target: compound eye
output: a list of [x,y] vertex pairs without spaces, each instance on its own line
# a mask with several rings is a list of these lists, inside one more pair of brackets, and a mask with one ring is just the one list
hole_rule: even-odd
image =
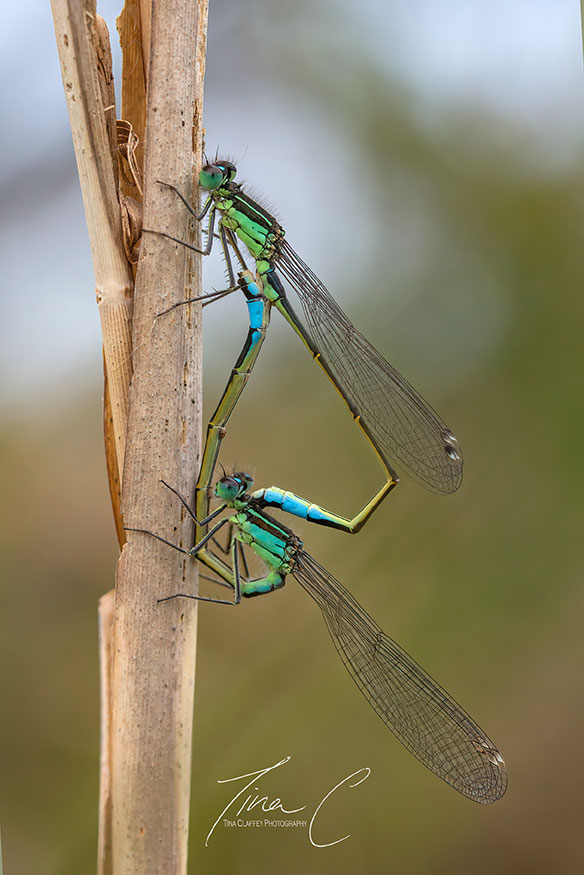
[[254,482],[254,478],[249,474],[240,471],[239,476],[245,485],[245,489],[247,489],[252,486],[253,486]]
[[216,495],[220,498],[229,500],[237,496],[241,489],[241,482],[232,477],[223,477],[218,482],[216,486]]
[[217,165],[208,164],[202,169],[199,176],[199,184],[206,190],[213,190],[219,187],[225,178],[225,173],[223,168]]

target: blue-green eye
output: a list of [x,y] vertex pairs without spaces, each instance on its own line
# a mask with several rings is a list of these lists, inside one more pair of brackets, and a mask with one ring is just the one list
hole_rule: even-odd
[[219,166],[213,165],[206,165],[201,171],[199,177],[199,183],[202,188],[209,191],[214,190],[220,186],[224,179],[224,171]]
[[231,162],[222,160],[212,164],[208,164],[203,167],[199,176],[199,183],[202,188],[211,191],[217,189],[223,182],[230,181],[236,176],[236,167]]
[[215,493],[218,498],[229,501],[236,497],[239,493],[243,491],[243,483],[239,480],[232,477],[224,477],[216,483]]

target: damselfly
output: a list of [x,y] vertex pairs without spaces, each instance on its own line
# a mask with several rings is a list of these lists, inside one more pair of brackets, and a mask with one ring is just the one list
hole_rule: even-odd
[[[376,713],[409,751],[435,774],[471,800],[482,803],[492,803],[504,794],[508,782],[505,763],[496,746],[473,720],[403,649],[387,636],[350,593],[303,549],[302,541],[288,528],[266,513],[266,507],[274,507],[320,525],[344,528],[344,521],[316,505],[275,487],[247,493],[254,480],[248,475],[240,472],[220,479],[214,493],[223,503],[205,519],[197,521],[186,501],[173,489],[199,528],[208,524],[229,507],[233,512],[216,523],[191,550],[185,550],[156,534],[142,529],[130,529],[148,534],[186,555],[198,557],[205,546],[225,524],[231,527],[231,567],[215,568],[234,593],[231,601],[178,592],[160,601],[183,597],[224,604],[238,604],[242,597],[251,597],[282,588],[287,574],[291,574],[319,606],[334,644],[347,670]],[[268,574],[254,580],[239,570],[245,544],[267,564]]]
[[[197,213],[178,190],[170,185],[198,221],[209,215],[207,247],[202,250],[163,232],[156,232],[205,255],[212,251],[216,217],[219,212],[218,233],[224,254],[230,285],[228,289],[206,296],[208,303],[244,286],[236,278],[231,258],[234,253],[243,271],[250,275],[239,244],[244,244],[255,262],[257,284],[261,285],[260,294],[282,314],[338,391],[359,427],[371,444],[384,470],[387,482],[372,500],[366,519],[399,480],[391,462],[397,459],[426,487],[440,493],[451,493],[459,487],[462,476],[462,454],[454,434],[416,391],[372,346],[350,321],[322,283],[287,243],[284,230],[274,217],[235,182],[236,168],[232,162],[218,159],[205,165],[199,176],[200,186],[209,193],[201,212]],[[296,293],[304,319],[299,317],[286,294],[283,278]]]

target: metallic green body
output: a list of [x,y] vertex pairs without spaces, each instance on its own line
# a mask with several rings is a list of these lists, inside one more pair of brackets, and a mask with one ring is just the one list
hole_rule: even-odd
[[[300,324],[291,311],[278,279],[269,261],[275,255],[275,242],[284,235],[284,231],[269,214],[263,212],[243,195],[231,190],[229,183],[214,190],[202,209],[218,210],[221,215],[221,225],[235,233],[246,246],[254,258],[257,272],[255,279],[249,270],[244,270],[239,274],[240,286],[249,289],[256,286],[265,304],[261,326],[256,328],[252,325],[241,353],[217,407],[208,424],[207,435],[195,492],[195,510],[197,519],[204,519],[208,515],[213,476],[227,423],[244,389],[262,346],[269,323],[271,306],[275,306],[300,338],[351,410],[353,416],[371,443],[369,436],[346,398],[319,355],[312,347]],[[372,443],[374,450],[386,474],[386,481],[372,499],[351,519],[321,509],[321,523],[351,533],[357,533],[381,502],[397,484],[399,478],[388,468]],[[225,580],[231,582],[231,575],[225,561],[205,547],[198,554],[199,560]],[[269,555],[263,555],[264,547],[259,544],[252,548],[270,565]],[[202,528],[196,527],[195,542],[199,542],[203,535]],[[236,537],[243,543],[254,545],[239,532]]]
[[[337,390],[372,447],[385,473],[386,481],[375,495],[355,517],[348,519],[331,513],[330,518],[338,523],[335,527],[351,533],[357,533],[388,494],[398,484],[398,478],[378,452],[360,418],[318,352],[314,348],[302,326],[289,305],[280,282],[271,264],[277,250],[277,241],[283,237],[285,232],[269,213],[264,211],[253,201],[240,191],[235,183],[230,181],[211,190],[202,212],[218,210],[221,216],[219,225],[236,234],[249,250],[255,261],[256,271],[256,282],[261,283],[264,296],[271,305],[275,306],[295,332]],[[216,452],[205,447],[201,471],[197,485],[196,511],[199,519],[207,515],[209,503],[199,496],[204,490],[209,497],[214,467],[220,442],[216,441]],[[243,391],[245,381],[239,388],[232,374],[219,406],[230,404],[230,409],[225,420],[215,414],[209,427],[215,429],[223,427]],[[259,347],[248,370],[246,380],[259,352]],[[208,556],[206,551],[200,558],[206,565]],[[207,180],[202,174],[200,181],[204,188]],[[269,321],[269,307],[266,314]]]
[[[468,798],[478,803],[492,803],[504,794],[507,784],[506,766],[500,752],[483,730],[397,643],[387,636],[351,594],[304,550],[301,540],[289,529],[265,513],[266,506],[275,506],[318,523],[321,509],[292,494],[274,487],[247,493],[254,479],[240,471],[217,482],[215,494],[224,503],[198,525],[209,523],[229,507],[232,515],[222,519],[189,551],[151,532],[146,533],[195,559],[218,530],[228,522],[232,525],[231,548],[231,567],[225,565],[224,580],[233,591],[233,599],[220,599],[189,593],[175,593],[158,601],[183,597],[229,605],[282,588],[289,573],[319,606],[336,649],[346,669],[375,712],[404,745],[429,769]],[[267,566],[267,574],[254,580],[239,573],[240,544],[246,544]],[[185,507],[193,515],[185,501],[181,499]]]
[[240,582],[241,596],[251,597],[284,587],[286,573],[290,573],[294,566],[294,557],[302,544],[291,532],[266,515],[259,512],[247,501],[235,501],[236,513],[229,518],[233,526],[233,537],[251,549],[271,570],[265,577],[252,580],[244,580]]
[[[386,481],[373,500],[372,507],[376,508],[399,479],[392,466],[394,461],[401,461],[415,478],[429,489],[444,494],[456,491],[462,479],[462,455],[454,434],[417,392],[377,351],[352,323],[319,279],[288,244],[284,230],[277,220],[235,180],[237,169],[231,161],[216,158],[214,162],[205,164],[200,175],[200,186],[209,193],[200,214],[174,186],[170,186],[198,221],[208,214],[207,245],[202,250],[165,233],[171,239],[204,254],[210,254],[215,237],[220,240],[230,283],[227,289],[204,297],[218,299],[238,288],[232,261],[234,255],[243,269],[247,270],[242,244],[255,261],[256,282],[262,285],[264,297],[278,309],[338,391],[354,420],[371,445],[383,469]],[[296,312],[282,282],[288,283],[301,308]],[[355,532],[372,512],[368,505],[366,513],[359,514],[354,521]]]
[[[290,502],[291,493],[278,495],[275,487],[265,491],[267,505],[280,507],[300,517],[350,533],[357,533],[399,480],[388,461],[387,433],[380,435],[379,399],[389,398],[401,412],[390,414],[390,422],[396,415],[404,423],[412,422],[411,445],[423,452],[420,435],[415,432],[416,416],[422,417],[422,427],[441,428],[439,436],[432,435],[448,456],[456,455],[455,438],[436,418],[431,409],[375,351],[344,315],[319,280],[296,256],[285,241],[285,232],[276,219],[235,182],[236,167],[228,161],[217,161],[204,167],[200,175],[200,185],[210,193],[199,216],[178,190],[174,190],[197,219],[209,216],[207,248],[203,252],[210,253],[214,236],[215,218],[219,216],[219,233],[231,285],[220,296],[240,287],[246,296],[250,310],[250,331],[219,403],[210,421],[196,489],[195,508],[197,520],[208,517],[212,480],[227,422],[241,396],[265,338],[272,305],[280,312],[334,386],[375,453],[384,472],[385,482],[369,502],[351,519],[299,500]],[[300,298],[307,325],[298,317],[285,292],[279,273],[282,265],[289,271],[284,274],[298,292],[292,280],[306,276],[311,290],[308,298]],[[369,366],[375,369],[364,384],[368,407],[362,408],[363,396],[351,378],[360,356],[365,356]],[[231,575],[225,561],[205,547],[198,554],[201,561],[227,581]],[[243,243],[255,261],[255,278],[248,269],[236,241]],[[455,473],[443,490],[443,481],[425,482],[441,491],[449,491],[458,484]],[[261,324],[254,324],[250,298],[261,305]],[[243,269],[236,284],[230,252],[236,255]],[[318,332],[311,318],[313,309],[321,321]],[[195,542],[199,544],[205,533],[198,525]],[[401,433],[395,439],[402,448],[407,445]],[[338,350],[346,350],[341,357],[342,367],[336,357]],[[333,336],[332,346],[325,338]]]

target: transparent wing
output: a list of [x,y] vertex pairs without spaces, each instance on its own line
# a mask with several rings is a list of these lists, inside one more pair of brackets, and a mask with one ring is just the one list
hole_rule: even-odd
[[306,552],[300,551],[292,573],[303,588],[319,605],[336,648],[349,673],[371,706],[407,749],[435,774],[468,798],[480,803],[492,803],[503,795],[507,786],[507,774],[504,760],[495,745],[463,709],[403,650],[381,630],[350,593]]
[[298,295],[304,318],[304,329],[313,346],[319,351],[334,377],[361,417],[361,421],[384,460],[389,463],[398,459],[418,481],[430,489],[442,493],[453,493],[461,484],[463,461],[458,442],[448,427],[408,382],[385,360],[353,325],[323,284],[284,239],[280,244],[276,265]]

